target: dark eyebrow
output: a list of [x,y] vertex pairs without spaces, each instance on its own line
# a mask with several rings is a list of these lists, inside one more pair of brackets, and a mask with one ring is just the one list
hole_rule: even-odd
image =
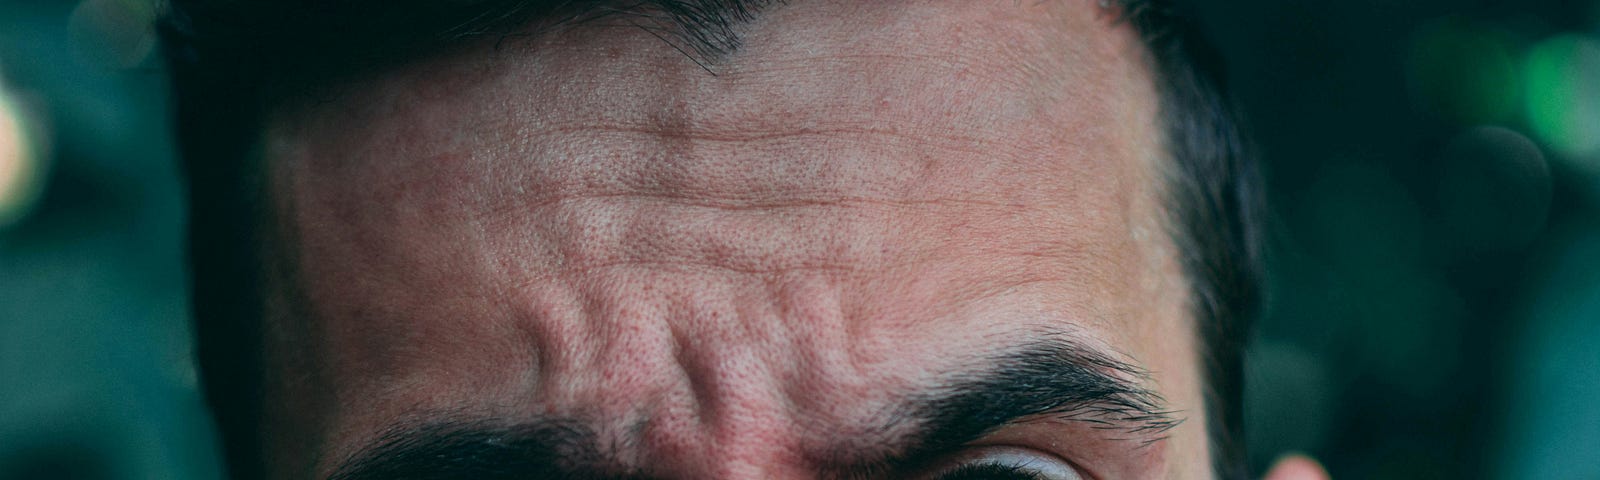
[[1162,395],[1140,384],[1149,380],[1148,373],[1136,365],[1075,342],[1057,339],[1036,342],[995,359],[997,369],[956,383],[923,402],[925,412],[920,416],[929,420],[931,438],[975,438],[1002,424],[1024,417],[1054,414],[1066,419],[1097,424],[1099,429],[1122,432],[1129,439],[1148,443],[1161,440],[1164,433],[1182,422],[1167,407]]
[[[1071,340],[1046,338],[990,358],[989,369],[958,375],[943,384],[914,395],[879,430],[883,432],[902,431],[894,426],[913,426],[894,439],[842,439],[837,451],[813,458],[825,478],[871,478],[912,471],[996,430],[1020,421],[1047,417],[1065,421],[1084,422],[1139,447],[1164,440],[1166,432],[1184,421],[1168,410],[1161,395],[1141,385],[1149,376],[1137,366]],[[487,422],[446,421],[393,431],[338,468],[331,480],[499,478],[642,479],[649,477],[625,470],[600,449],[593,433],[578,421],[550,419],[500,427]]]
[[393,430],[356,457],[340,466],[329,478],[335,480],[398,479],[511,479],[515,478],[606,479],[625,479],[634,477],[599,472],[595,468],[603,463],[592,432],[576,422],[559,420],[543,420],[513,425],[494,425],[487,422],[439,421],[420,426]]
[[956,376],[943,385],[916,396],[902,409],[907,413],[895,422],[918,425],[911,435],[887,443],[894,446],[888,451],[838,455],[822,463],[828,478],[875,478],[884,474],[911,471],[946,456],[1000,428],[1023,421],[1048,418],[1065,421],[1083,422],[1139,449],[1166,439],[1166,433],[1184,421],[1169,409],[1163,396],[1142,384],[1150,380],[1147,372],[1133,363],[1073,340],[1069,335],[1047,335],[987,360],[990,368]]

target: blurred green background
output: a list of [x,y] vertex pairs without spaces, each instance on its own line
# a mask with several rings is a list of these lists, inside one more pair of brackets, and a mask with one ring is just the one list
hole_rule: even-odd
[[[1387,1],[1229,0],[1200,6],[1201,17],[1230,61],[1234,84],[1266,156],[1272,218],[1271,300],[1249,356],[1248,429],[1257,467],[1286,450],[1312,452],[1339,478],[1600,479],[1600,285],[1600,1]],[[182,198],[170,141],[163,79],[148,23],[155,13],[154,0],[0,0],[0,479],[213,479],[221,472],[191,363],[181,245]]]

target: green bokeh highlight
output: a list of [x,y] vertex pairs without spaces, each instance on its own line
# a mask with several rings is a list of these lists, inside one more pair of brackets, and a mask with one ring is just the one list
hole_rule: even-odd
[[1520,92],[1515,57],[1515,46],[1511,36],[1493,26],[1456,17],[1450,17],[1430,22],[1416,30],[1407,56],[1408,80],[1415,99],[1421,102],[1423,108],[1444,116],[1450,120],[1466,124],[1504,123],[1515,119]]
[[1529,125],[1536,135],[1550,147],[1570,157],[1579,157],[1600,154],[1600,43],[1588,37],[1570,34],[1553,37],[1538,43],[1528,53],[1523,72],[1526,86],[1526,108]]

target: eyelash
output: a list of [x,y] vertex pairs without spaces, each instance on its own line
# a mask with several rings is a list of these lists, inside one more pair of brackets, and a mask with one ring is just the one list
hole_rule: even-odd
[[1036,473],[1016,466],[988,463],[962,465],[940,475],[936,480],[1046,480]]

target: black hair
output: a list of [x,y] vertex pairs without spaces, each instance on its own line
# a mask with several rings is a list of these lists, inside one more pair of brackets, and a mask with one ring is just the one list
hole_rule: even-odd
[[1253,145],[1248,140],[1234,101],[1226,96],[1225,67],[1220,54],[1202,36],[1192,16],[1161,0],[1125,0],[1126,15],[1145,40],[1159,91],[1167,151],[1173,171],[1167,180],[1170,227],[1190,289],[1202,354],[1207,422],[1215,474],[1221,479],[1243,479],[1249,476],[1243,426],[1243,352],[1253,323],[1259,313],[1263,296],[1262,221],[1260,216],[1263,188]]
[[[550,25],[587,21],[606,15],[627,15],[626,22],[652,31],[698,61],[727,53],[740,46],[732,27],[772,0],[171,0],[159,26],[172,83],[178,147],[189,190],[189,241],[196,355],[205,398],[217,423],[229,472],[235,479],[259,478],[264,470],[262,424],[265,382],[263,314],[268,287],[268,201],[257,143],[268,114],[286,102],[425,56],[442,54],[469,41],[527,33],[531,23]],[[1244,478],[1248,474],[1242,436],[1242,345],[1258,309],[1261,276],[1256,203],[1260,197],[1258,174],[1234,109],[1226,98],[1221,59],[1202,38],[1192,20],[1168,0],[1115,0],[1115,5],[1142,36],[1161,99],[1161,117],[1172,171],[1167,186],[1171,233],[1189,282],[1204,365],[1206,414],[1217,477]]]

